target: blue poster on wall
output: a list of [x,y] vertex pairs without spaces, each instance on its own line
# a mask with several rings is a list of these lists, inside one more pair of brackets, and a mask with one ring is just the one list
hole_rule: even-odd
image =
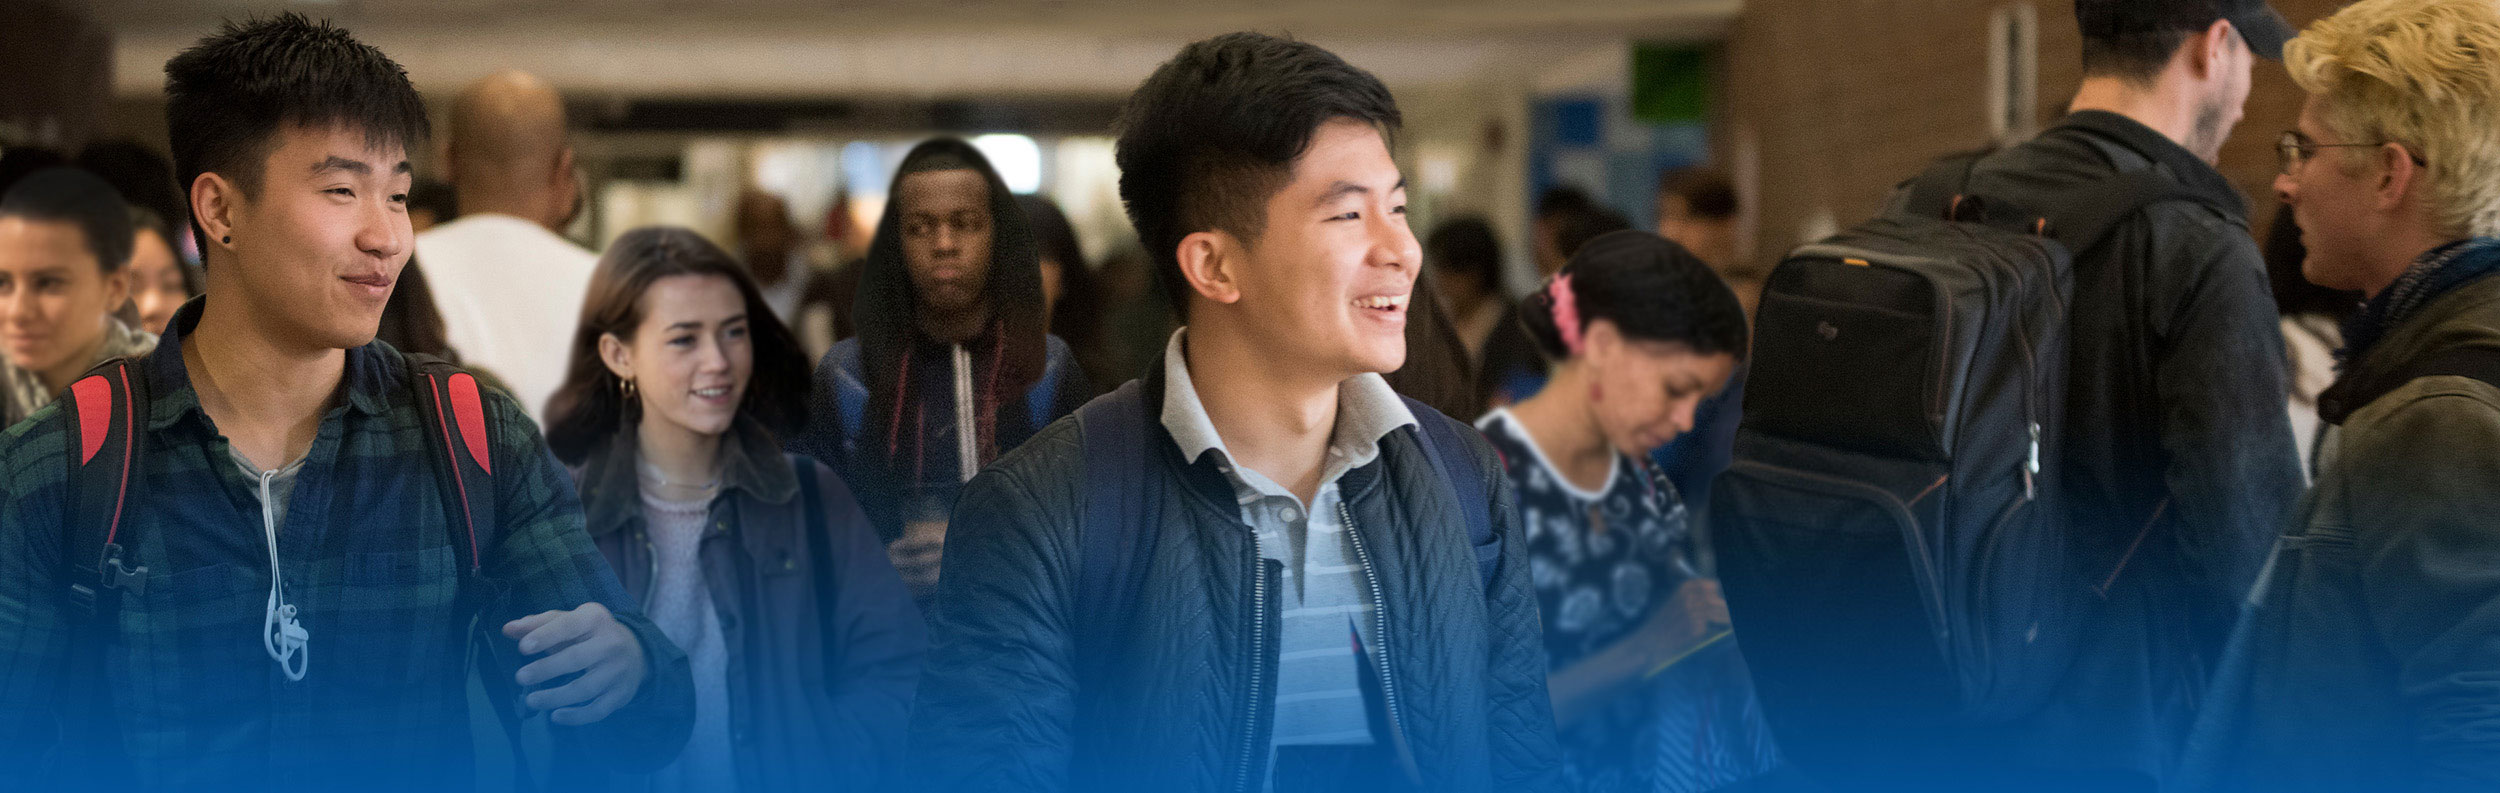
[[1574,187],[1625,216],[1637,228],[1655,230],[1656,191],[1661,173],[1707,161],[1707,124],[1697,121],[1656,124],[1632,120],[1627,98],[1582,94],[1546,97],[1535,102],[1529,157],[1530,206],[1549,190],[1559,187]]
[[1656,188],[1662,172],[1708,161],[1707,118],[1712,98],[1708,51],[1688,46],[1636,45],[1631,52],[1629,88],[1612,93],[1586,92],[1546,96],[1533,106],[1530,146],[1530,204],[1555,187],[1574,187],[1625,216],[1634,227],[1655,230]]

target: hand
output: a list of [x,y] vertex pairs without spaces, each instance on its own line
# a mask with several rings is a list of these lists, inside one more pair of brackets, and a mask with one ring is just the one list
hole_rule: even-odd
[[1696,578],[1687,580],[1669,601],[1653,613],[1638,631],[1636,639],[1644,643],[1653,664],[1663,664],[1686,652],[1730,622],[1726,603],[1717,580]]
[[580,676],[562,685],[528,694],[524,701],[527,707],[552,712],[549,720],[558,725],[579,726],[600,722],[633,699],[646,675],[646,656],[639,640],[601,604],[591,601],[573,610],[543,612],[507,623],[501,630],[506,637],[517,641],[524,656],[546,656],[519,669],[514,679],[526,689],[577,672]]
[[916,599],[925,599],[934,592],[940,575],[947,523],[943,521],[912,521],[907,523],[903,535],[888,547],[889,556],[907,588]]

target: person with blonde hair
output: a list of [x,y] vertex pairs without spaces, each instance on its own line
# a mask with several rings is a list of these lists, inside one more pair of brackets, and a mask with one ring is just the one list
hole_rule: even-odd
[[2251,597],[2252,613],[2231,646],[2182,776],[2195,790],[2500,790],[2500,522],[2489,517],[2500,510],[2500,277],[2500,177],[2500,5],[2487,0],[2363,0],[2314,25],[2288,45],[2285,64],[2308,97],[2296,129],[2282,135],[2276,190],[2304,231],[2306,278],[2324,287],[2361,291],[2368,299],[2346,326],[2339,379],[2318,401],[2322,419],[2333,426],[2322,442],[2320,476]]

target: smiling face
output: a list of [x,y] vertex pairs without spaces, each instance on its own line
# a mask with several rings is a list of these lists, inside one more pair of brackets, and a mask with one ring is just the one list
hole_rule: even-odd
[[1589,323],[1586,351],[1580,359],[1588,369],[1592,386],[1591,408],[1610,446],[1626,455],[1644,457],[1692,429],[1699,404],[1725,388],[1737,364],[1729,353],[1697,354],[1685,345],[1636,339],[1623,335],[1611,321],[1602,319]]
[[662,427],[703,436],[716,436],[728,431],[736,418],[752,373],[754,351],[749,335],[747,302],[736,284],[719,275],[674,275],[654,281],[641,297],[643,317],[628,341],[611,334],[601,338],[602,357],[617,377],[634,383],[642,406],[644,429]]
[[1291,179],[1266,202],[1264,226],[1254,241],[1241,246],[1240,266],[1229,268],[1239,295],[1234,307],[1251,320],[1241,324],[1297,370],[1341,377],[1394,371],[1404,365],[1408,300],[1419,272],[1420,246],[1407,223],[1405,184],[1380,132],[1366,123],[1340,119],[1319,126],[1304,154],[1293,163]]
[[278,134],[275,147],[263,160],[259,183],[249,195],[215,173],[202,175],[202,182],[217,180],[215,187],[194,186],[194,211],[209,222],[210,248],[224,254],[209,265],[213,292],[220,283],[230,287],[221,299],[235,301],[274,338],[313,348],[349,349],[372,341],[395,280],[412,252],[413,236],[405,201],[413,179],[403,146],[370,144],[360,129],[287,127]]
[[81,368],[93,361],[78,361],[79,356],[101,344],[110,312],[122,302],[127,283],[127,268],[112,275],[104,274],[80,227],[74,223],[45,221],[13,216],[0,219],[0,349],[14,365],[45,375],[74,363]]

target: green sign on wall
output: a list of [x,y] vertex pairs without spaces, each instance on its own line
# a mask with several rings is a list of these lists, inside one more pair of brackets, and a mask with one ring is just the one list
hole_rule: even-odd
[[1651,123],[1706,122],[1712,99],[1711,54],[1707,47],[1690,45],[1636,44],[1632,51],[1632,93],[1630,107],[1633,119]]

